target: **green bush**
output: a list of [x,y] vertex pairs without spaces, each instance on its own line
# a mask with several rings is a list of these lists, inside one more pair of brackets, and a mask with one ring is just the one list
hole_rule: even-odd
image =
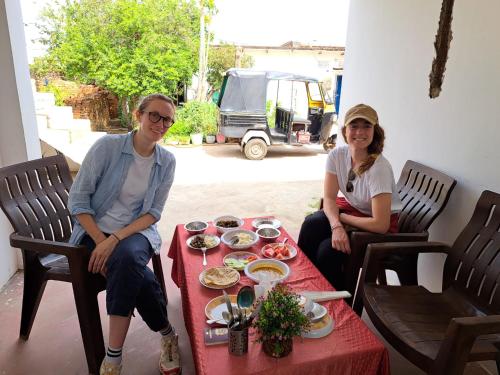
[[216,134],[217,128],[217,106],[213,103],[192,101],[187,103],[181,108],[179,108],[176,115],[177,121],[184,121],[190,128],[190,133]]
[[38,91],[43,92],[50,92],[54,94],[55,98],[55,104],[58,106],[63,106],[65,105],[64,100],[71,96],[72,92],[72,91],[61,86],[57,86],[52,83],[48,83],[47,85],[41,86],[40,90]]

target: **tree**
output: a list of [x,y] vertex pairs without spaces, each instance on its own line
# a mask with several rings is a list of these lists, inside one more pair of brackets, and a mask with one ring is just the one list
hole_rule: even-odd
[[238,51],[237,47],[232,44],[223,43],[217,47],[213,46],[209,51],[207,80],[210,86],[209,96],[213,95],[213,93],[221,88],[221,87],[225,72],[229,69],[233,67],[249,68],[253,66],[254,62],[252,57]]
[[47,9],[44,14],[44,24],[39,27],[45,36],[44,40],[48,47],[48,57],[65,78],[79,81],[88,84],[96,84],[109,90],[118,96],[122,113],[122,122],[130,126],[131,122],[131,108],[134,108],[140,96],[155,92],[160,92],[173,96],[178,94],[179,82],[189,82],[197,66],[198,41],[200,9],[194,0],[66,0],[64,4]]

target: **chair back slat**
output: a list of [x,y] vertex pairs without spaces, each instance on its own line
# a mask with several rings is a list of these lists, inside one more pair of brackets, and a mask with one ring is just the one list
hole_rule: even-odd
[[443,287],[447,288],[451,286],[464,293],[487,311],[500,314],[500,290],[498,286],[500,282],[500,194],[485,190],[481,195],[471,218],[469,222],[457,238],[452,247],[452,252],[446,260],[443,278]]
[[397,189],[403,206],[400,215],[398,224],[400,232],[411,233],[418,233],[427,230],[434,220],[444,208],[456,183],[454,179],[443,173],[416,162],[409,160],[405,164],[397,184]]
[[72,228],[71,219],[67,205],[68,195],[72,180],[68,165],[63,155],[54,156],[26,162],[0,169],[0,205],[14,228],[20,234],[46,240],[68,241]]

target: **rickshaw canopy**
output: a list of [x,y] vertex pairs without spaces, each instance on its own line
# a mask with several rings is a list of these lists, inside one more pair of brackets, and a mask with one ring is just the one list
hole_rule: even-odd
[[314,82],[319,83],[319,80],[315,78],[297,74],[274,71],[259,71],[247,69],[238,69],[232,68],[226,72],[222,87],[218,105],[221,111],[249,112],[266,114],[266,107],[267,89],[269,81],[274,80],[279,80],[309,82]]

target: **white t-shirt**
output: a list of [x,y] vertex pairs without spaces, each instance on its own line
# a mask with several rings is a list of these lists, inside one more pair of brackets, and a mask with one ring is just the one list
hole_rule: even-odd
[[336,175],[338,180],[340,192],[344,195],[346,199],[354,208],[367,215],[372,216],[371,199],[377,195],[383,193],[392,193],[391,206],[391,213],[395,213],[401,211],[402,204],[397,192],[392,168],[387,159],[382,154],[377,158],[371,168],[356,178],[352,181],[354,188],[352,192],[346,192],[346,186],[348,179],[348,174],[351,167],[351,154],[348,146],[338,146],[331,151],[328,156],[326,166],[326,171]]
[[117,199],[106,213],[97,223],[102,232],[107,233],[113,233],[126,226],[132,221],[133,213],[141,208],[145,197],[150,178],[151,171],[154,161],[154,153],[147,157],[142,157],[133,149],[134,159],[131,163],[126,177],[120,193]]

